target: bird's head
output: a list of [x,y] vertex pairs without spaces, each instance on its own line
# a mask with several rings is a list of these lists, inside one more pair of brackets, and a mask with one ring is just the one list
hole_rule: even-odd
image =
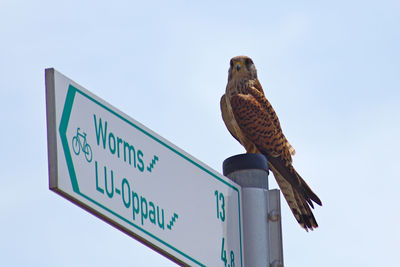
[[252,59],[246,56],[235,56],[237,57],[233,57],[230,61],[230,67],[228,73],[228,82],[232,79],[238,80],[247,79],[256,79],[257,77],[257,71],[253,62]]

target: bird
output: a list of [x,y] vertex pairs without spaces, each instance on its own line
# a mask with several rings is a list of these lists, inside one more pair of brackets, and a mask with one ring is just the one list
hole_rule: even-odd
[[322,202],[307,184],[295,169],[292,163],[292,157],[296,152],[283,133],[278,117],[269,101],[265,96],[263,89],[257,77],[257,71],[252,59],[247,56],[236,56],[231,59],[228,74],[228,80],[225,92],[221,98],[220,105],[223,120],[227,128],[231,134],[245,149],[247,153],[258,153],[264,155],[268,162],[269,168],[272,172],[293,214],[300,226],[307,231],[317,228],[318,224],[311,209],[314,208],[314,202],[322,207]]

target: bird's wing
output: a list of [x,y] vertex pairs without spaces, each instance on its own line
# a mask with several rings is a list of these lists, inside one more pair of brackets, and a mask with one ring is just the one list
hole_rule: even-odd
[[318,226],[309,206],[313,207],[313,201],[321,206],[321,201],[312,191],[306,183],[295,170],[292,165],[291,153],[286,143],[287,141],[282,131],[276,114],[269,102],[259,90],[251,87],[248,94],[239,94],[234,96],[230,99],[233,115],[237,124],[240,128],[242,132],[249,140],[255,144],[259,151],[266,156],[275,177],[291,209],[300,225],[307,229],[311,229]]
[[235,130],[233,127],[233,123],[232,122],[234,119],[233,115],[232,117],[232,112],[229,112],[226,100],[226,98],[225,93],[221,98],[220,102],[220,106],[223,120],[226,126],[233,137],[240,143],[240,141],[236,135],[235,134],[236,131]]
[[[282,131],[279,120],[272,106],[266,98],[265,99],[264,93],[262,87],[260,83],[257,79],[252,88],[250,88],[250,89],[252,93],[259,102],[267,109],[271,120],[273,121],[274,125],[278,131],[282,132]],[[296,153],[295,149],[293,147],[289,142],[285,136],[283,134],[283,140],[288,150],[291,155],[295,155]]]
[[268,101],[261,92],[254,88],[250,88],[249,94],[238,94],[231,97],[230,102],[232,109],[233,115],[242,132],[245,133],[246,137],[250,140],[262,151],[273,157],[280,157],[288,166],[292,161],[290,152],[286,142],[287,142],[280,126],[279,120],[274,110]]

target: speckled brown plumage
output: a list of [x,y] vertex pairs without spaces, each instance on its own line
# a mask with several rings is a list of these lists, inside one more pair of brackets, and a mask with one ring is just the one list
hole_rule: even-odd
[[296,171],[292,164],[292,157],[295,153],[293,148],[285,137],[281,128],[279,120],[272,106],[265,96],[262,87],[257,78],[257,72],[252,60],[248,57],[244,56],[240,56],[231,59],[228,78],[228,82],[225,93],[221,99],[221,109],[223,119],[229,131],[245,148],[247,153],[261,153],[266,156],[271,170],[274,174],[279,186],[293,213],[296,219],[301,226],[307,230],[319,227],[310,208],[313,207],[313,202],[322,205],[320,200]]

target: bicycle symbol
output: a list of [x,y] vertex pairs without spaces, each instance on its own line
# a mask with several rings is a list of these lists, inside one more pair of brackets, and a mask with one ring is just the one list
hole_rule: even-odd
[[90,163],[92,160],[92,150],[90,146],[87,142],[86,136],[88,135],[85,132],[81,133],[80,134],[80,129],[78,126],[76,136],[73,137],[72,142],[73,149],[75,154],[77,155],[81,154],[80,153],[82,147],[82,151],[85,155],[86,160]]

